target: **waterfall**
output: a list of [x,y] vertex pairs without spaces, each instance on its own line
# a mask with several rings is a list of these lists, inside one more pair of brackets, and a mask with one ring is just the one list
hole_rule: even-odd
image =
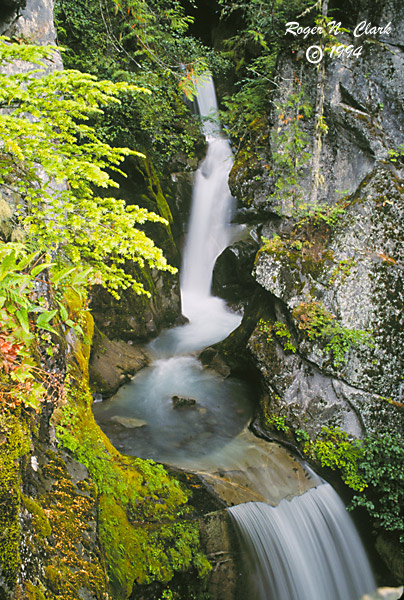
[[[242,316],[231,311],[223,300],[211,295],[211,279],[216,258],[231,241],[231,218],[233,201],[226,181],[233,162],[229,142],[222,136],[217,115],[217,104],[213,82],[210,78],[198,87],[198,104],[200,115],[211,118],[204,122],[204,131],[208,145],[207,155],[196,173],[190,221],[185,247],[181,281],[182,309],[189,320],[187,324],[164,331],[146,347],[152,360],[148,368],[142,370],[110,400],[93,406],[97,419],[119,450],[142,457],[183,466],[206,464],[208,455],[219,452],[241,433],[251,419],[250,387],[243,382],[223,378],[213,372],[205,370],[194,354],[223,339],[239,325]],[[176,395],[194,402],[188,409],[173,409],[173,399]],[[236,446],[240,454],[245,455],[250,444],[242,438],[243,452]]]
[[[275,503],[314,484],[285,450],[253,440],[244,430],[250,420],[251,410],[248,390],[241,381],[223,378],[203,368],[194,353],[224,338],[239,324],[241,317],[228,309],[224,301],[211,295],[211,280],[215,260],[231,240],[231,216],[233,201],[227,183],[232,160],[229,143],[221,134],[217,118],[213,116],[204,123],[208,146],[207,156],[196,173],[189,229],[186,241],[181,281],[183,311],[190,321],[185,325],[167,330],[149,344],[148,350],[153,360],[150,366],[139,372],[130,384],[121,388],[114,398],[93,406],[97,419],[120,451],[185,468],[209,470],[202,474],[209,485],[228,486],[234,500],[240,502],[240,498],[258,498]],[[357,600],[375,587],[363,548],[341,501],[329,485],[321,485],[289,501],[282,500],[275,508],[260,502],[248,502],[228,509],[248,550],[248,569],[254,577],[242,600]],[[199,90],[199,111],[204,117],[216,112],[217,106],[213,84],[209,79]],[[189,408],[173,409],[172,399],[176,394],[191,401]]]
[[376,587],[364,549],[352,521],[339,497],[330,485],[323,484],[289,501],[283,500],[276,508],[263,503],[248,502],[228,509],[237,530],[245,556],[250,579],[248,591],[244,596],[246,600],[358,600],[366,593],[374,591]]
[[[230,223],[233,205],[233,200],[227,182],[232,163],[232,154],[228,140],[221,135],[220,126],[217,116],[218,109],[213,81],[210,77],[198,86],[197,102],[201,116],[208,117],[204,124],[204,132],[208,145],[207,155],[197,172],[195,178],[189,227],[184,252],[181,281],[183,312],[190,320],[209,304],[213,269],[216,259],[231,241],[231,230]],[[213,302],[208,309],[212,310]]]

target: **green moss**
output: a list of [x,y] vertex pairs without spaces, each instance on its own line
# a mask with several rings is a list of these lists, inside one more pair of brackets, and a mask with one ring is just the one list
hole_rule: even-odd
[[22,496],[22,500],[23,504],[26,509],[32,516],[32,523],[35,533],[41,537],[49,537],[51,533],[51,527],[48,519],[42,507],[34,500],[26,496]]
[[[163,194],[159,179],[156,173],[150,160],[145,159],[144,163],[146,172],[146,180],[147,178],[149,192],[155,199],[159,214],[167,220],[170,225],[173,221],[172,214],[168,204]],[[173,242],[171,231],[168,226],[170,238]]]
[[284,240],[280,236],[276,235],[270,240],[264,240],[264,244],[258,252],[255,261],[256,262],[261,254],[266,253],[270,255],[296,272],[301,276],[301,274],[314,277],[320,275],[326,261],[332,261],[333,257],[332,253],[324,247],[319,240],[300,240],[299,237],[292,237]]
[[97,487],[99,498],[99,532],[105,555],[111,584],[115,598],[128,598],[134,585],[156,581],[167,582],[171,580],[175,572],[195,568],[201,575],[205,575],[209,566],[200,551],[198,526],[189,519],[188,495],[176,480],[170,477],[162,466],[150,461],[121,456],[112,445],[96,424],[90,407],[92,400],[86,384],[71,378],[67,390],[68,404],[54,415],[57,420],[57,436],[61,443],[71,451],[77,460],[86,466]]
[[7,585],[12,589],[14,588],[21,565],[20,550],[20,529],[19,516],[21,501],[21,481],[19,460],[30,450],[30,435],[29,428],[20,410],[14,414],[8,411],[0,413],[0,537],[0,570]]
[[80,342],[77,338],[73,349],[74,359],[77,363],[79,369],[85,378],[88,378],[88,366],[91,349],[91,343],[94,333],[94,321],[90,312],[83,309],[84,298],[72,288],[68,288],[65,293],[63,300],[69,315],[69,319],[77,323],[81,328],[84,333]]
[[125,598],[129,596],[135,584],[140,585],[158,581],[164,583],[170,582],[176,571],[181,572],[188,569],[194,564],[203,575],[210,568],[205,558],[205,565],[202,556],[195,551],[199,544],[199,531],[196,523],[188,521],[168,523],[161,522],[139,521],[129,518],[127,513],[117,501],[109,496],[103,495],[100,499],[99,515],[100,523],[100,535],[105,547],[107,562],[113,566],[110,572],[110,580],[113,592],[119,597]]
[[27,600],[46,600],[45,596],[44,595],[41,590],[30,582],[26,582],[25,585],[25,593]]
[[74,484],[66,466],[64,457],[48,449],[47,454],[48,463],[42,468],[42,476],[51,483],[49,491],[37,498],[33,507],[32,500],[28,500],[28,505],[40,515],[45,514],[51,533],[49,540],[43,539],[41,549],[39,541],[35,542],[33,552],[40,552],[46,558],[41,561],[44,566],[44,582],[46,589],[52,593],[52,600],[80,600],[82,589],[90,590],[98,598],[106,594],[106,577],[102,561],[95,551],[90,537],[94,529],[97,512],[97,499],[94,487],[86,485],[86,490],[81,493],[80,486]]

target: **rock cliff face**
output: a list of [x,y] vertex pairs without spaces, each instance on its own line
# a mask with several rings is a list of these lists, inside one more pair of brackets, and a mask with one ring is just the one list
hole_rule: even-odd
[[[289,425],[307,430],[313,437],[325,426],[338,426],[357,437],[378,429],[383,422],[401,431],[404,423],[403,355],[400,349],[403,344],[403,245],[404,233],[403,172],[401,158],[392,161],[390,151],[399,148],[404,140],[403,88],[404,72],[403,37],[404,11],[401,2],[358,3],[349,14],[351,30],[362,20],[379,25],[391,24],[391,34],[356,39],[362,46],[361,57],[328,58],[317,68],[299,52],[281,53],[278,66],[278,90],[271,115],[272,129],[264,133],[269,141],[254,160],[246,161],[242,154],[237,157],[230,179],[233,193],[240,202],[239,218],[248,223],[253,231],[266,239],[256,257],[253,273],[256,281],[265,291],[261,298],[261,310],[252,309],[256,315],[272,312],[270,317],[259,322],[250,336],[253,312],[247,309],[244,325],[249,357],[262,373],[265,393],[269,398],[269,412],[284,418]],[[274,134],[279,125],[280,113],[297,80],[304,91],[306,102],[314,108],[310,118],[302,118],[301,133],[309,140],[310,154],[300,173],[299,203],[291,207],[291,194],[274,193],[279,180],[269,166],[277,143]],[[352,41],[345,33],[341,40],[348,44]],[[319,96],[322,96],[323,108],[319,115]],[[332,8],[345,8],[338,3]]]

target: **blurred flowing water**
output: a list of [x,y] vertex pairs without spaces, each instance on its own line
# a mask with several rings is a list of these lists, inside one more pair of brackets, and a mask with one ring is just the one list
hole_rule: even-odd
[[[239,532],[246,555],[246,566],[252,577],[243,600],[355,600],[375,587],[362,545],[342,502],[330,486],[324,485],[283,447],[257,439],[247,429],[252,413],[252,393],[247,383],[231,378],[225,379],[214,372],[203,368],[196,355],[202,349],[223,339],[241,323],[241,316],[229,310],[224,301],[211,295],[212,273],[216,259],[233,238],[231,222],[233,201],[226,181],[233,162],[228,140],[222,137],[216,116],[217,105],[213,83],[209,80],[197,90],[200,114],[206,118],[205,133],[208,144],[207,156],[196,173],[190,220],[181,274],[182,312],[190,319],[187,324],[164,332],[146,347],[152,361],[150,366],[142,370],[110,400],[94,404],[94,413],[99,424],[118,449],[125,453],[197,471],[228,505],[237,504],[229,510]],[[173,395],[188,399],[189,406],[173,408]]]
[[278,506],[272,507],[264,503],[245,503],[228,509],[239,533],[249,576],[247,600],[358,600],[366,593],[374,592],[376,585],[362,543],[342,501],[329,484],[322,484],[289,501],[283,499]]
[[[121,388],[111,400],[93,405],[97,421],[120,451],[130,454],[190,468],[197,468],[206,464],[205,458],[223,448],[245,428],[251,418],[251,391],[246,383],[233,379],[224,379],[212,371],[205,370],[194,355],[202,349],[223,339],[241,323],[241,315],[231,311],[223,300],[211,295],[212,273],[216,259],[231,241],[232,233],[231,219],[234,201],[230,193],[227,182],[232,163],[232,156],[229,142],[222,136],[216,115],[217,105],[213,83],[210,78],[198,89],[198,102],[201,115],[206,118],[204,130],[208,145],[207,155],[196,173],[190,219],[181,272],[182,313],[190,320],[188,324],[165,331],[148,345],[147,350],[152,359],[152,365],[138,373],[131,383]],[[194,406],[174,409],[172,399],[173,395],[195,400]]]

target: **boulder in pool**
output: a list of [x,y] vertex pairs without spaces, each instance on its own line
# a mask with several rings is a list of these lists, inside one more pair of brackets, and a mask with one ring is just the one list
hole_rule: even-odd
[[143,427],[147,425],[147,422],[143,420],[139,419],[116,415],[110,418],[111,421],[120,425],[123,427],[130,429],[138,428]]
[[175,395],[170,399],[172,400],[173,408],[176,409],[190,407],[195,406],[196,402],[196,400],[192,398],[188,398],[180,396]]

